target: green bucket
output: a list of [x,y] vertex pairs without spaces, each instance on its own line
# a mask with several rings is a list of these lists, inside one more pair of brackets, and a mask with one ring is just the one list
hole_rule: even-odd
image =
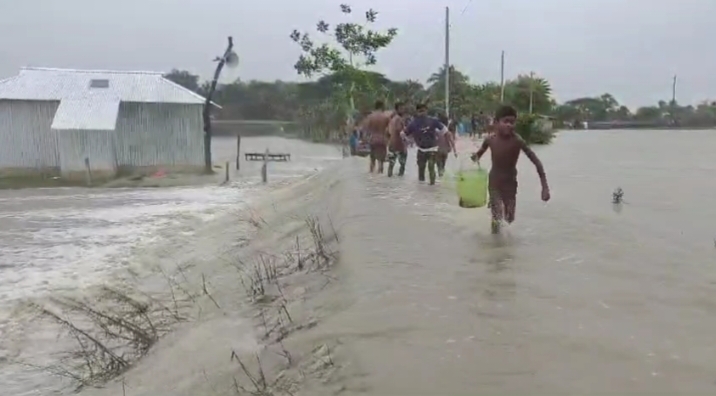
[[459,171],[456,176],[456,187],[459,199],[459,203],[461,207],[470,208],[479,208],[485,206],[487,201],[488,173],[481,168],[472,168],[474,169],[463,170]]

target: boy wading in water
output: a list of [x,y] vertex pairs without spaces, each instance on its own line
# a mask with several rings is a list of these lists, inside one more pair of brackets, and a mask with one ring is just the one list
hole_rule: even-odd
[[382,100],[377,100],[374,107],[374,111],[369,114],[362,123],[362,130],[367,134],[370,145],[370,171],[372,174],[375,170],[376,162],[378,163],[378,173],[383,173],[383,168],[387,153],[387,129],[391,118],[389,113],[385,111],[385,106]]
[[512,223],[515,218],[517,183],[517,171],[516,167],[520,152],[524,152],[535,166],[540,179],[542,188],[541,197],[546,203],[550,198],[550,193],[543,165],[536,155],[520,136],[515,133],[515,124],[517,116],[516,110],[510,106],[501,106],[495,114],[495,133],[485,138],[480,148],[471,158],[477,162],[487,150],[491,150],[492,165],[489,175],[489,201],[492,214],[492,221],[491,225],[492,233],[498,233],[500,229],[500,221],[504,218],[508,223]]
[[388,127],[389,140],[388,151],[388,169],[387,173],[388,177],[392,176],[396,161],[399,161],[399,167],[398,176],[404,176],[405,168],[408,154],[407,149],[407,145],[402,134],[405,127],[404,116],[404,107],[403,103],[399,102],[395,104],[395,111],[393,114]]
[[435,118],[427,116],[427,105],[419,103],[416,107],[416,116],[409,124],[404,134],[413,138],[417,147],[417,160],[419,181],[425,181],[425,171],[427,166],[429,174],[430,185],[434,185],[436,178],[436,157],[438,150],[438,137],[442,134],[447,133],[447,127]]

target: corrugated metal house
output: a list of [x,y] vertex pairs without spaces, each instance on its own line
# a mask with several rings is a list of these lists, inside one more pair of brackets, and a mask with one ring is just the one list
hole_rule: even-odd
[[161,73],[150,72],[99,71],[36,68],[23,68],[17,76],[0,81],[0,172],[18,174],[61,174],[67,178],[84,175],[86,158],[94,174],[99,173],[109,176],[123,170],[130,171],[139,168],[200,169],[203,165],[203,136],[202,107],[205,99],[191,91],[164,78]]

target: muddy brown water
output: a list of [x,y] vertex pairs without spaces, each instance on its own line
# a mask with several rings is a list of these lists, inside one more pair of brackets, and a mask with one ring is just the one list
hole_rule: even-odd
[[[499,237],[489,234],[487,210],[458,208],[453,191],[443,186],[435,188],[417,183],[413,164],[403,180],[366,174],[366,169],[357,169],[347,187],[342,252],[350,263],[338,268],[344,285],[335,297],[342,307],[318,331],[321,337],[335,338],[358,369],[355,378],[346,382],[346,394],[443,395],[527,393],[600,394],[625,391],[669,394],[710,393],[716,391],[716,347],[712,339],[716,326],[716,183],[716,159],[710,154],[716,141],[716,131],[617,131],[609,132],[563,132],[551,146],[535,149],[545,164],[552,189],[552,201],[545,205],[539,199],[539,182],[532,164],[524,157],[520,159],[517,221]],[[616,209],[610,201],[613,189],[622,187],[626,203]]]
[[[414,151],[410,155],[406,177],[398,178],[367,174],[367,160],[354,158],[343,161],[334,174],[319,181],[339,184],[331,199],[340,201],[339,210],[332,214],[340,234],[340,262],[334,269],[338,282],[314,298],[323,318],[318,326],[294,338],[294,343],[335,345],[334,360],[346,368],[334,385],[345,394],[391,395],[556,394],[600,394],[622,392],[674,394],[712,394],[716,389],[716,344],[712,343],[716,318],[716,183],[709,182],[716,169],[711,147],[716,143],[716,131],[563,132],[551,146],[535,148],[546,167],[553,198],[547,205],[539,200],[539,183],[533,167],[525,157],[520,160],[517,221],[498,236],[490,235],[487,209],[460,209],[448,176],[434,188],[417,182]],[[225,344],[245,338],[247,320],[233,319],[211,330],[212,323],[197,324],[191,346],[181,345],[182,337],[159,346],[150,358],[173,363],[181,356],[182,366],[172,368],[143,365],[130,395],[193,395],[179,390],[179,376],[184,390],[193,388],[185,382],[206,380],[200,373],[217,371],[226,366]],[[625,191],[625,203],[618,208],[611,205],[612,191],[619,186]],[[454,173],[459,163],[451,157],[449,166]],[[468,151],[469,142],[463,139],[460,150]]]

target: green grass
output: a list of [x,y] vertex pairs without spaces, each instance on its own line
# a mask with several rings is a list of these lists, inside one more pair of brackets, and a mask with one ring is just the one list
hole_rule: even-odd
[[58,187],[68,187],[85,186],[85,180],[68,180],[57,177],[29,176],[0,176],[0,190],[5,189],[41,188]]

